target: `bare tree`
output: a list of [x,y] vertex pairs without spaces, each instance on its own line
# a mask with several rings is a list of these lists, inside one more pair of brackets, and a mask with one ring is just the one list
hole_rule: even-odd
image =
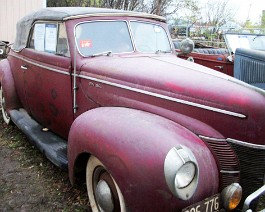
[[220,27],[224,26],[227,22],[232,21],[235,14],[235,10],[229,5],[229,0],[219,0],[211,1],[213,0],[208,0],[204,7],[203,8],[202,14],[204,14],[203,19],[204,19],[204,23],[209,26],[213,26],[213,33],[217,32],[220,28]]
[[47,6],[50,7],[99,7],[110,8],[128,10],[136,10],[136,9],[139,5],[141,1],[142,0],[47,0]]
[[198,0],[47,0],[47,6],[50,7],[55,7],[62,6],[69,7],[74,6],[99,7],[110,8],[127,10],[144,12],[165,16],[175,13],[179,10],[183,8],[188,8],[192,5],[194,6],[196,1]]
[[184,8],[188,10],[198,5],[197,0],[149,0],[141,3],[139,5],[137,9],[140,11],[163,16],[166,16],[175,14]]

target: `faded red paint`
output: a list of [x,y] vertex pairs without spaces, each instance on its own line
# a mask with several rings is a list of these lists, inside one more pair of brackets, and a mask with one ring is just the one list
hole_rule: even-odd
[[[265,132],[264,128],[265,112],[265,101],[264,94],[231,77],[202,66],[177,58],[172,47],[172,54],[145,54],[137,52],[85,58],[77,53],[76,57],[77,85],[76,99],[78,108],[76,113],[73,112],[73,80],[75,43],[74,36],[74,28],[77,23],[86,21],[99,20],[133,20],[146,21],[162,25],[167,32],[167,24],[145,18],[117,16],[113,17],[93,17],[76,19],[65,21],[71,57],[63,57],[26,48],[19,52],[11,51],[7,59],[0,63],[1,83],[7,90],[5,94],[9,110],[22,107],[37,121],[55,133],[68,140],[69,178],[74,182],[76,165],[83,167],[87,164],[76,164],[79,156],[86,153],[94,155],[101,160],[108,170],[116,180],[125,198],[126,204],[131,211],[154,211],[158,208],[162,211],[177,211],[189,205],[193,204],[221,191],[220,185],[218,160],[209,146],[200,139],[199,135],[212,138],[221,139],[231,138],[254,144],[264,145]],[[182,201],[173,196],[166,183],[163,169],[165,157],[171,148],[179,145],[183,145],[191,149],[197,160],[199,167],[199,185],[194,195],[189,201]],[[84,41],[84,46],[89,46],[90,42]],[[24,66],[28,69],[23,71],[20,66]]]

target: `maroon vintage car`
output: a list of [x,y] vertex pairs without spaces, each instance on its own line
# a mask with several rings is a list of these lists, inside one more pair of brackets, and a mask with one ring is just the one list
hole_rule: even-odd
[[264,165],[265,157],[265,92],[226,75],[176,57],[164,17],[147,14],[116,10],[89,8],[47,8],[26,16],[18,23],[16,40],[6,59],[0,61],[1,97],[2,114],[6,123],[14,122],[45,155],[50,160],[60,167],[68,169],[71,183],[75,183],[77,178],[86,180],[89,199],[93,211],[181,211],[186,212],[205,211],[209,212],[213,211],[254,208],[253,200],[258,198],[265,190],[264,181],[265,169]]

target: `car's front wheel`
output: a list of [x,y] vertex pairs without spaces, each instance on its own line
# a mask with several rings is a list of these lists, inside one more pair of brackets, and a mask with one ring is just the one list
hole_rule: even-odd
[[114,179],[107,170],[105,166],[95,157],[91,156],[88,161],[86,171],[86,179],[88,195],[90,204],[93,212],[103,211],[108,212],[118,211],[119,212],[125,212],[125,204],[123,196],[117,184]]
[[10,116],[9,115],[6,110],[6,103],[3,91],[3,87],[1,85],[0,92],[0,105],[3,119],[6,124],[9,124],[11,120]]

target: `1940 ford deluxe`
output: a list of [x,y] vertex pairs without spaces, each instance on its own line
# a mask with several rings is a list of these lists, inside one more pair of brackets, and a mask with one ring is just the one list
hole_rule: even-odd
[[196,64],[177,58],[163,17],[147,14],[125,11],[90,8],[47,8],[24,17],[17,25],[17,37],[6,59],[0,61],[1,98],[2,114],[6,123],[14,122],[28,137],[55,165],[68,169],[72,184],[79,176],[85,176],[90,204],[93,211],[180,211],[189,212],[231,210],[238,208],[245,210],[253,206],[252,201],[264,193],[265,155],[265,92],[226,75]]

